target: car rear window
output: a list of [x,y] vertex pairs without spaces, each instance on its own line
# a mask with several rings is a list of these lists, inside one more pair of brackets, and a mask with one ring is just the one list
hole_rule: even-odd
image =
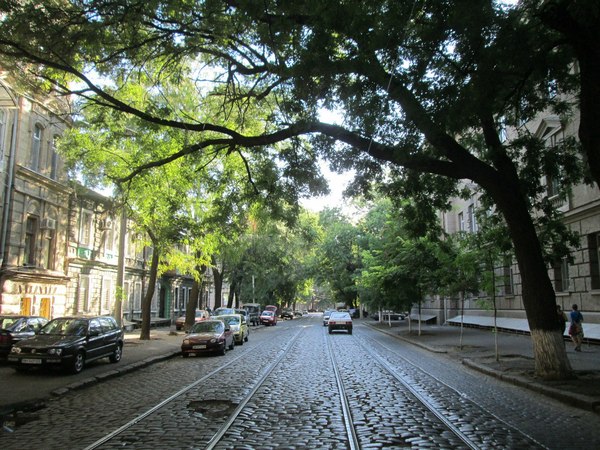
[[345,319],[350,320],[351,318],[349,314],[350,313],[342,312],[335,312],[330,314],[330,320],[333,319]]

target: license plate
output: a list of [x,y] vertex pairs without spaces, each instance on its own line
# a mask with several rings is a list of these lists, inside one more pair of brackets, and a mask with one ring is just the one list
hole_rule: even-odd
[[206,345],[195,345],[191,348],[196,349],[206,349]]
[[21,359],[21,363],[26,364],[42,364],[42,361],[39,359],[33,359],[23,358],[25,359]]

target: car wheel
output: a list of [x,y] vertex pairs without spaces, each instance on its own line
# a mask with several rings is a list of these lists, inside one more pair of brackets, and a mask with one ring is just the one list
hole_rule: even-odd
[[76,353],[71,364],[70,370],[73,374],[77,374],[81,372],[83,370],[85,363],[85,358],[84,353],[80,351]]
[[14,367],[15,371],[22,373],[27,372],[29,371],[29,367],[28,367],[24,365],[17,365],[15,366]]
[[109,359],[111,363],[117,363],[121,360],[122,356],[122,347],[121,345],[117,345],[112,355],[110,355]]
[[328,331],[329,334],[332,334],[332,330],[330,328]]
[[351,335],[353,331],[351,330],[353,329],[349,329],[348,331],[348,335],[349,333]]
[[189,353],[183,352],[182,355],[183,358],[187,358],[189,357]]
[[220,355],[223,356],[226,354],[227,348],[226,342],[224,342],[222,347],[219,352]]
[[232,342],[230,346],[229,345],[229,350],[234,350],[235,346],[235,341],[236,340],[232,339]]
[[250,333],[246,334],[245,338],[244,339],[245,342],[248,342],[249,334]]
[[242,346],[244,343],[244,338],[242,337],[239,342],[235,343],[238,345]]

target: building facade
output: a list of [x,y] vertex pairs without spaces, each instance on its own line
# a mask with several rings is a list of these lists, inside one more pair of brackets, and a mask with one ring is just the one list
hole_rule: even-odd
[[[563,200],[558,194],[556,180],[549,176],[544,176],[542,180],[546,187],[546,197],[560,213],[565,224],[579,235],[580,245],[572,250],[570,256],[554,263],[548,270],[555,290],[557,303],[565,310],[569,311],[575,302],[585,314],[587,323],[600,323],[600,191],[597,185],[581,184],[569,186],[567,198]],[[496,290],[496,304],[498,317],[526,319],[521,293],[521,278],[514,258],[507,256],[503,263],[495,266]],[[479,207],[478,196],[473,188],[473,196],[467,200],[455,198],[449,211],[440,214],[441,225],[447,234],[462,232],[478,232],[477,213]],[[543,114],[524,125],[530,133],[539,138],[549,147],[553,147],[557,142],[568,137],[577,136],[579,122],[577,114],[568,122],[552,114]],[[428,317],[434,317],[439,324],[461,314],[461,302],[457,299],[432,297],[423,304],[422,314]],[[489,316],[493,314],[490,305],[489,296],[483,293],[478,296],[470,296],[464,301],[465,316]],[[504,139],[511,139],[511,130],[507,130]]]
[[[0,203],[0,314],[31,314],[52,318],[67,315],[114,314],[117,295],[117,272],[119,265],[119,241],[121,217],[109,198],[68,180],[64,164],[56,150],[56,142],[70,125],[68,104],[55,100],[39,99],[17,92],[0,71],[0,178],[2,182],[2,197]],[[149,265],[152,251],[133,230],[132,222],[127,220],[125,246],[122,314],[125,320],[140,320],[142,299],[147,289]],[[172,318],[184,311],[191,292],[192,277],[168,272],[157,283],[152,302],[152,317]]]
[[38,314],[50,318],[64,313],[67,306],[67,288],[69,280],[66,271],[68,202],[70,193],[62,163],[56,152],[55,142],[69,125],[68,117],[59,112],[67,110],[67,105],[58,100],[38,101],[31,97],[17,94],[0,75],[0,146],[2,190],[0,233],[0,313]]

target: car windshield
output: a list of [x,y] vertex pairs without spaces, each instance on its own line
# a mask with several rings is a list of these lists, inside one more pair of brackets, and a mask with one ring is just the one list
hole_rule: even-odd
[[270,316],[274,315],[274,313],[270,311],[264,311],[262,314],[262,316]]
[[222,333],[224,329],[224,326],[222,322],[218,322],[212,321],[214,322],[200,322],[194,325],[191,330],[192,333],[204,333],[208,332],[215,333]]
[[80,319],[56,319],[49,322],[40,330],[40,334],[50,334],[67,335],[82,336],[86,334],[87,330],[87,321]]

